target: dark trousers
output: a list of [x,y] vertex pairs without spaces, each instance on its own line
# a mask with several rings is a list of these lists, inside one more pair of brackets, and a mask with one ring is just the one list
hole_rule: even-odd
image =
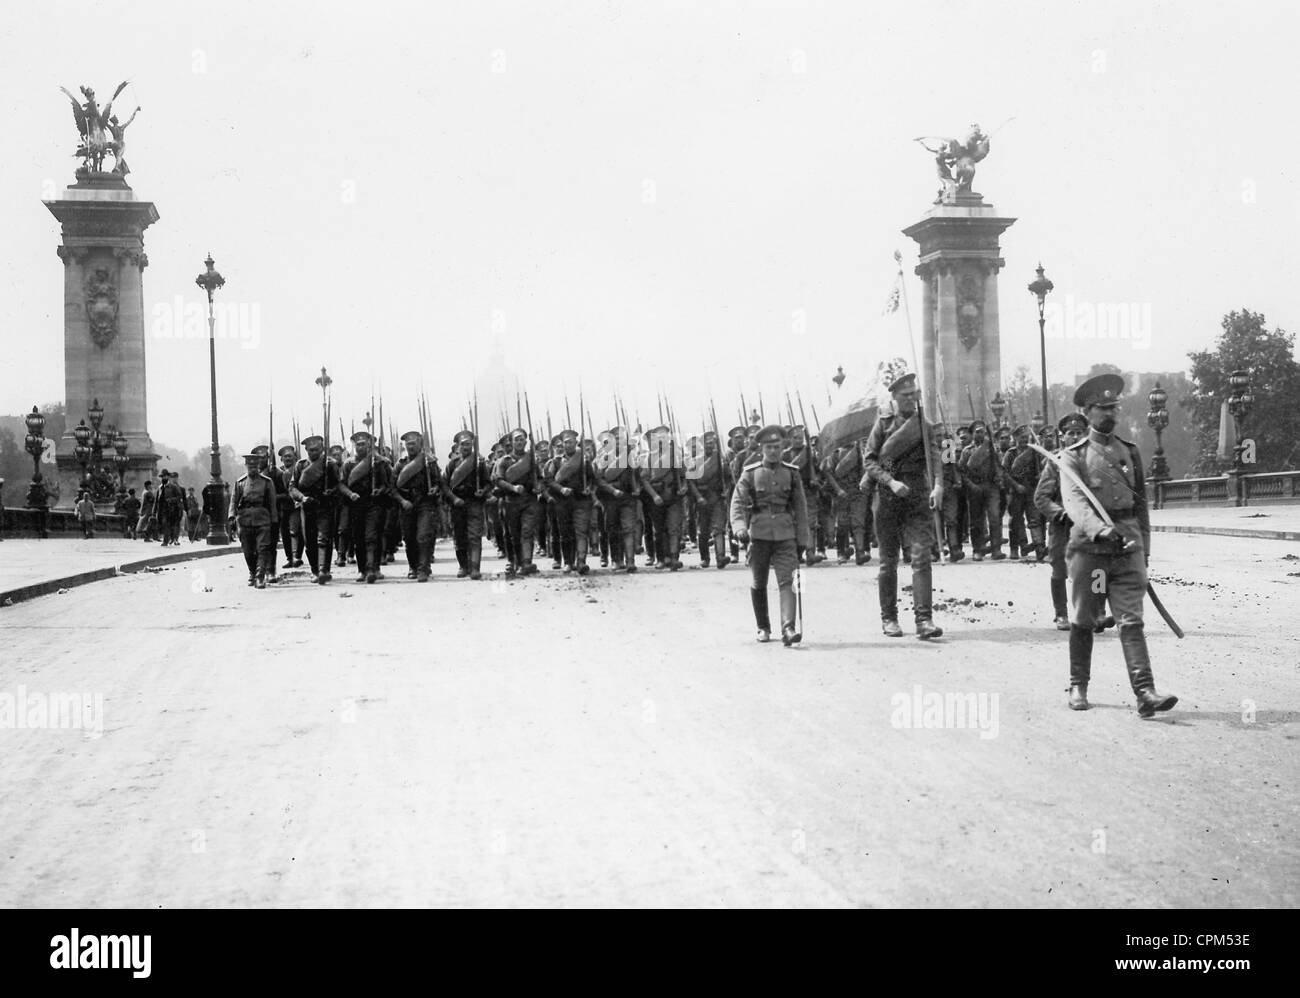
[[484,527],[484,502],[466,500],[463,506],[452,505],[451,513],[453,536],[457,560],[461,568],[470,571],[479,571],[481,560],[481,550]]
[[904,498],[897,497],[886,489],[877,490],[874,506],[875,529],[879,546],[880,566],[878,573],[878,590],[882,621],[897,621],[897,568],[901,546],[907,545],[911,560],[914,615],[917,622],[932,619],[932,580],[931,555],[935,542],[932,511],[928,507],[928,496],[923,481],[906,481],[912,493]]
[[575,495],[561,498],[558,504],[559,526],[561,537],[561,546],[566,566],[579,567],[585,565],[589,550],[593,502],[590,497],[583,498]]
[[655,504],[652,500],[649,508],[653,522],[653,529],[656,561],[661,564],[671,564],[678,560],[681,544],[681,534],[684,513],[682,499],[678,497],[673,499],[665,499],[662,505]]
[[533,563],[538,515],[538,500],[530,495],[510,497],[502,500],[505,520],[505,529],[509,564],[517,570]]
[[238,530],[241,547],[251,578],[259,577],[265,578],[271,574],[274,557],[274,537],[272,527],[269,523],[263,526],[251,526],[239,525]]
[[794,573],[798,565],[797,545],[795,539],[779,540],[751,539],[747,553],[748,564],[751,571],[751,598],[757,625],[761,630],[771,630],[768,614],[767,589],[770,570],[774,570],[777,578],[780,614],[782,627],[795,625],[796,600],[793,587]]
[[383,562],[382,541],[382,528],[387,508],[364,499],[351,505],[349,509],[349,527],[352,545],[355,551],[358,571],[362,575],[381,572]]
[[295,541],[295,527],[294,522],[297,516],[297,510],[293,508],[292,503],[287,496],[277,496],[277,504],[282,503],[289,508],[278,507],[278,514],[279,518],[278,527],[279,542],[285,554],[285,560],[290,563],[301,560],[302,546],[300,534]]
[[335,509],[332,504],[321,504],[319,500],[315,500],[301,507],[302,529],[306,556],[313,575],[331,572],[336,524]]
[[609,539],[610,553],[615,566],[634,566],[637,535],[637,512],[638,500],[625,495],[621,498],[610,498],[605,500],[606,527]]
[[647,556],[651,561],[656,560],[656,544],[654,504],[648,495],[641,496],[644,543],[644,549]]
[[1003,543],[1002,532],[1002,515],[1001,494],[996,485],[990,483],[982,484],[971,482],[967,489],[967,500],[969,507],[971,539],[972,547],[976,553],[999,552]]
[[337,549],[339,560],[339,565],[344,566],[353,554],[353,547],[351,527],[352,515],[351,505],[343,504],[337,507],[336,522]]
[[423,500],[413,504],[409,510],[398,507],[400,515],[400,531],[409,570],[420,575],[430,575],[432,553],[437,534],[438,510],[436,502],[429,500]]
[[697,539],[702,563],[707,566],[710,562],[710,546],[720,563],[726,554],[727,511],[723,507],[723,500],[721,495],[702,491],[700,500],[696,504],[698,531]]

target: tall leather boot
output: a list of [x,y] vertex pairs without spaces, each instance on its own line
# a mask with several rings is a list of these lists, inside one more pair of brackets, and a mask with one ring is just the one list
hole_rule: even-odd
[[759,590],[751,588],[751,597],[758,633],[758,641],[763,642],[769,641],[771,632],[768,604],[768,595],[766,589]]
[[1039,563],[1045,560],[1048,552],[1045,534],[1045,528],[1041,523],[1031,528],[1031,534],[1036,555],[1036,559]]
[[716,563],[719,569],[724,568],[729,560],[726,554],[726,539],[724,534],[720,532],[714,536],[714,544]]
[[1054,611],[1054,623],[1058,630],[1069,630],[1071,626],[1069,622],[1066,593],[1066,580],[1053,578],[1050,581],[1050,590]]
[[1090,677],[1091,658],[1094,634],[1092,628],[1072,625],[1070,629],[1069,650],[1070,676],[1070,692],[1069,707],[1074,710],[1088,710],[1090,705],[1087,700],[1087,690]]
[[782,636],[783,644],[788,647],[802,639],[796,629],[796,599],[792,584],[779,587],[779,599]]
[[878,574],[878,592],[882,621],[887,623],[891,621],[897,625],[897,559],[882,559]]
[[1176,696],[1158,694],[1155,689],[1145,638],[1143,622],[1120,624],[1118,631],[1132,688],[1137,699],[1139,716],[1147,719],[1157,712],[1170,710],[1179,701]]
[[470,540],[467,558],[469,573],[469,578],[476,581],[481,578],[480,566],[481,562],[482,538],[476,537]]
[[853,544],[855,551],[855,564],[861,566],[871,561],[870,544],[870,540],[867,531],[863,530],[855,530],[852,532]]

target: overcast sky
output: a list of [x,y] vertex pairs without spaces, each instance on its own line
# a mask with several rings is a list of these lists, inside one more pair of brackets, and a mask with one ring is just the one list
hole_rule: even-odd
[[[92,85],[103,99],[123,77],[134,81],[114,110],[144,107],[128,135],[132,187],[161,214],[146,234],[145,307],[151,327],[202,299],[194,281],[209,250],[228,281],[218,300],[243,310],[242,337],[218,343],[221,439],[242,449],[265,438],[266,402],[319,427],[319,396],[312,382],[323,363],[335,379],[336,413],[360,420],[374,381],[400,431],[413,423],[420,381],[431,395],[440,438],[458,426],[466,392],[488,360],[494,336],[529,391],[535,418],[583,385],[597,424],[607,423],[614,384],[646,420],[661,385],[689,423],[711,384],[724,423],[734,422],[738,384],[773,401],[788,383],[822,408],[836,364],[862,377],[889,355],[910,356],[903,317],[881,318],[900,248],[919,336],[916,246],[900,233],[932,205],[934,165],[914,137],[964,134],[971,121],[997,131],[973,186],[1016,224],[1004,235],[1000,289],[1003,368],[1038,363],[1036,307],[1026,288],[1041,257],[1061,303],[1149,305],[1150,335],[1134,341],[1049,341],[1049,379],[1067,380],[1101,360],[1132,370],[1184,369],[1187,351],[1211,345],[1223,312],[1247,306],[1287,329],[1300,328],[1295,45],[1300,17],[1291,3],[955,3],[659,4],[601,3],[345,4],[102,2],[5,4],[0,10],[0,91],[5,117],[2,343],[0,412],[64,397],[59,226],[41,202],[73,181],[76,129],[60,86]],[[155,439],[195,451],[208,441],[207,338],[169,338],[149,329],[148,426]]]

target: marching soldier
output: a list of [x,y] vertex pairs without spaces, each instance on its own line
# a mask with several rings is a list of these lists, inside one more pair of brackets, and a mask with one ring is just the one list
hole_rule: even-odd
[[456,577],[478,581],[481,577],[482,541],[485,529],[485,498],[489,490],[491,470],[486,460],[476,454],[476,442],[473,432],[464,429],[453,438],[458,451],[448,462],[443,478],[443,493],[451,508],[452,530],[459,569]]
[[971,541],[974,561],[982,561],[986,552],[994,560],[1003,560],[1007,557],[1002,551],[1002,517],[1001,494],[1003,475],[995,444],[988,436],[988,425],[982,420],[976,419],[970,425],[972,440],[970,445],[963,450],[958,462],[958,470],[966,486],[970,523]]
[[408,578],[424,584],[430,580],[433,548],[436,540],[442,484],[442,475],[435,458],[425,446],[423,434],[410,430],[401,437],[406,453],[397,466],[394,490],[397,499],[402,539],[408,563]]
[[[911,556],[914,613],[918,638],[926,640],[942,636],[942,629],[932,622],[932,550],[935,545],[932,510],[942,508],[943,486],[941,478],[929,486],[928,464],[938,468],[941,460],[934,429],[921,412],[915,374],[905,374],[889,386],[896,414],[878,417],[867,440],[863,462],[865,473],[863,481],[877,483],[874,513],[881,563],[877,579],[884,634],[891,637],[903,636],[897,617],[897,565],[901,546],[906,544]],[[925,446],[929,446],[932,454],[927,462]]]
[[[1095,620],[1094,586],[1099,579],[1104,583],[1104,594],[1118,623],[1119,637],[1140,717],[1147,718],[1176,706],[1178,697],[1156,693],[1144,632],[1143,607],[1150,550],[1150,526],[1141,456],[1136,445],[1115,435],[1116,415],[1125,381],[1118,375],[1104,374],[1086,381],[1075,391],[1074,402],[1088,419],[1089,431],[1079,442],[1061,451],[1062,504],[1072,523],[1066,554],[1071,585],[1070,709],[1086,710]],[[1101,510],[1085,495],[1081,482],[1089,486]],[[1114,526],[1107,524],[1101,513],[1107,514]]]
[[941,451],[943,456],[942,477],[944,492],[942,508],[942,518],[950,563],[962,560],[965,556],[962,546],[961,517],[960,511],[965,508],[964,483],[958,467],[959,452],[950,434],[945,430],[941,437]]
[[248,585],[260,589],[265,589],[267,576],[273,571],[275,554],[273,529],[278,522],[278,517],[274,482],[263,471],[263,456],[255,452],[243,455],[247,472],[236,483],[232,491],[227,517],[229,530],[233,533],[237,527],[241,546],[249,572]]
[[549,441],[542,439],[536,439],[533,445],[533,459],[536,470],[534,478],[534,493],[538,498],[536,535],[535,546],[544,556],[550,552],[551,533],[549,527],[549,493],[545,486],[544,477],[545,469],[551,457]]
[[818,530],[820,523],[820,494],[815,455],[807,440],[806,429],[802,424],[783,428],[787,444],[781,460],[798,468],[805,495],[813,518],[810,528],[813,542],[805,551],[805,563],[811,566],[824,560],[824,541],[820,553]]
[[713,548],[718,569],[724,569],[730,560],[726,553],[727,514],[730,507],[724,507],[727,479],[718,445],[717,434],[707,430],[702,436],[703,451],[698,464],[687,478],[687,490],[693,498],[697,513],[698,543],[702,568],[710,566],[710,547]]
[[643,491],[650,499],[649,511],[652,519],[656,560],[656,568],[676,571],[681,568],[680,553],[683,518],[682,500],[686,481],[669,427],[660,425],[649,432],[651,445],[646,468],[641,478]]
[[745,465],[737,482],[730,509],[730,518],[734,533],[741,542],[749,544],[749,563],[751,570],[751,598],[760,642],[769,642],[771,630],[767,589],[769,570],[775,570],[778,582],[782,640],[786,648],[802,640],[795,623],[796,601],[792,580],[799,560],[811,542],[806,500],[798,467],[780,461],[783,442],[781,426],[769,425],[756,434],[762,450],[762,459]]
[[630,574],[638,570],[635,561],[638,497],[641,490],[640,473],[628,451],[628,430],[622,426],[607,431],[613,443],[612,449],[603,447],[594,465],[598,480],[598,492],[602,495],[614,571],[623,570]]
[[529,434],[522,429],[516,429],[510,435],[511,451],[498,459],[492,471],[492,481],[503,511],[506,549],[510,559],[506,571],[506,578],[512,578],[518,573],[527,576],[539,571],[533,561],[538,508],[536,490],[536,467],[533,454],[528,450]]
[[[1065,554],[1071,523],[1061,503],[1060,478],[1055,462],[1045,460],[1034,494],[1035,507],[1048,527],[1048,558],[1051,569],[1050,590],[1054,611],[1054,625],[1059,631],[1070,631],[1066,592],[1066,563]],[[1058,424],[1063,449],[1072,446],[1087,432],[1088,420],[1080,413],[1070,413],[1063,417]]]
[[1047,553],[1042,519],[1034,502],[1034,493],[1042,471],[1043,459],[1039,453],[1028,445],[1030,432],[1028,425],[1016,427],[1014,455],[1007,466],[1010,495],[1009,521],[1012,539],[1011,558],[1016,558],[1016,538],[1018,533],[1022,555],[1027,560],[1030,553],[1031,541],[1038,561],[1043,562]]
[[308,563],[313,575],[313,582],[325,586],[332,578],[331,569],[340,476],[340,468],[325,454],[323,437],[314,434],[301,442],[308,457],[297,464],[289,489],[289,498],[298,504],[302,522],[303,537]]
[[547,521],[548,549],[552,562],[552,570],[558,571],[563,567],[562,560],[564,556],[563,539],[560,527],[560,503],[557,495],[552,488],[556,471],[559,466],[563,448],[562,435],[557,434],[551,439],[549,447],[549,459],[542,469],[542,496],[546,504]]
[[283,463],[279,473],[286,486],[283,496],[277,491],[277,506],[279,513],[279,535],[286,557],[285,568],[301,567],[304,542],[299,508],[289,495],[289,487],[296,476],[299,464],[297,448],[291,445],[284,445],[277,453]]
[[[272,526],[271,546],[272,552],[268,582],[273,583],[278,581],[278,558],[277,554],[280,537],[280,525],[286,507],[290,505],[288,497],[288,481],[276,464],[269,445],[261,444],[254,447],[251,452],[260,456],[261,462],[260,471],[272,481],[275,487],[276,493],[278,519]],[[287,560],[291,560],[291,551],[286,551]]]
[[576,570],[581,576],[590,573],[586,561],[589,551],[593,496],[597,477],[585,450],[578,450],[579,434],[575,431],[567,429],[561,432],[562,452],[555,464],[555,474],[549,486],[553,495],[558,499],[559,524],[566,571]]
[[[336,563],[338,567],[346,567],[349,561],[354,559],[351,536],[350,509],[347,503],[336,500],[335,516],[336,548],[338,558]],[[346,463],[344,448],[336,443],[329,448],[329,460],[335,467],[341,483],[343,470]]]
[[350,439],[354,446],[355,458],[343,467],[340,493],[348,503],[350,532],[358,567],[358,581],[372,584],[382,577],[383,551],[382,531],[392,480],[392,467],[373,450],[374,440],[370,433],[363,430],[353,434]]
[[179,530],[184,511],[184,493],[180,486],[176,475],[164,470],[161,474],[161,481],[157,498],[157,507],[160,511],[160,521],[162,525],[163,545],[179,545]]
[[854,552],[854,562],[859,567],[871,561],[870,546],[874,535],[870,487],[863,489],[864,473],[859,442],[836,450],[832,457],[833,465],[825,479],[835,493],[836,533],[837,552],[841,562],[847,562],[850,543]]
[[727,512],[727,526],[730,537],[730,558],[733,562],[739,559],[739,544],[731,531],[729,513],[736,483],[745,463],[742,458],[746,445],[746,434],[744,426],[735,426],[728,431],[728,441],[726,459],[728,471],[726,493],[724,497],[723,507]]

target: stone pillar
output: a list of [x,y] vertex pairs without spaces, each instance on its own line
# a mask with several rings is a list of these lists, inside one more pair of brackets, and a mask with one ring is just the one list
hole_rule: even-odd
[[920,259],[915,271],[925,283],[926,321],[920,376],[927,414],[938,420],[941,414],[952,424],[969,420],[968,388],[978,414],[987,419],[982,407],[1001,387],[1000,350],[997,287],[997,271],[1006,263],[1000,256],[999,237],[1016,219],[1002,217],[978,194],[960,194],[949,202],[937,204],[918,222],[902,231],[919,244]]
[[[159,218],[153,203],[139,201],[120,175],[82,170],[60,199],[43,202],[62,225],[62,244],[56,249],[64,267],[64,328],[66,431],[56,445],[61,507],[72,505],[81,479],[81,468],[75,459],[73,429],[83,420],[96,397],[104,410],[101,433],[111,424],[127,435],[129,463],[125,483],[141,493],[143,481],[154,476],[158,459],[147,427],[144,306],[142,274],[149,261],[143,249],[143,230]],[[105,462],[111,467],[112,445],[105,449]]]

